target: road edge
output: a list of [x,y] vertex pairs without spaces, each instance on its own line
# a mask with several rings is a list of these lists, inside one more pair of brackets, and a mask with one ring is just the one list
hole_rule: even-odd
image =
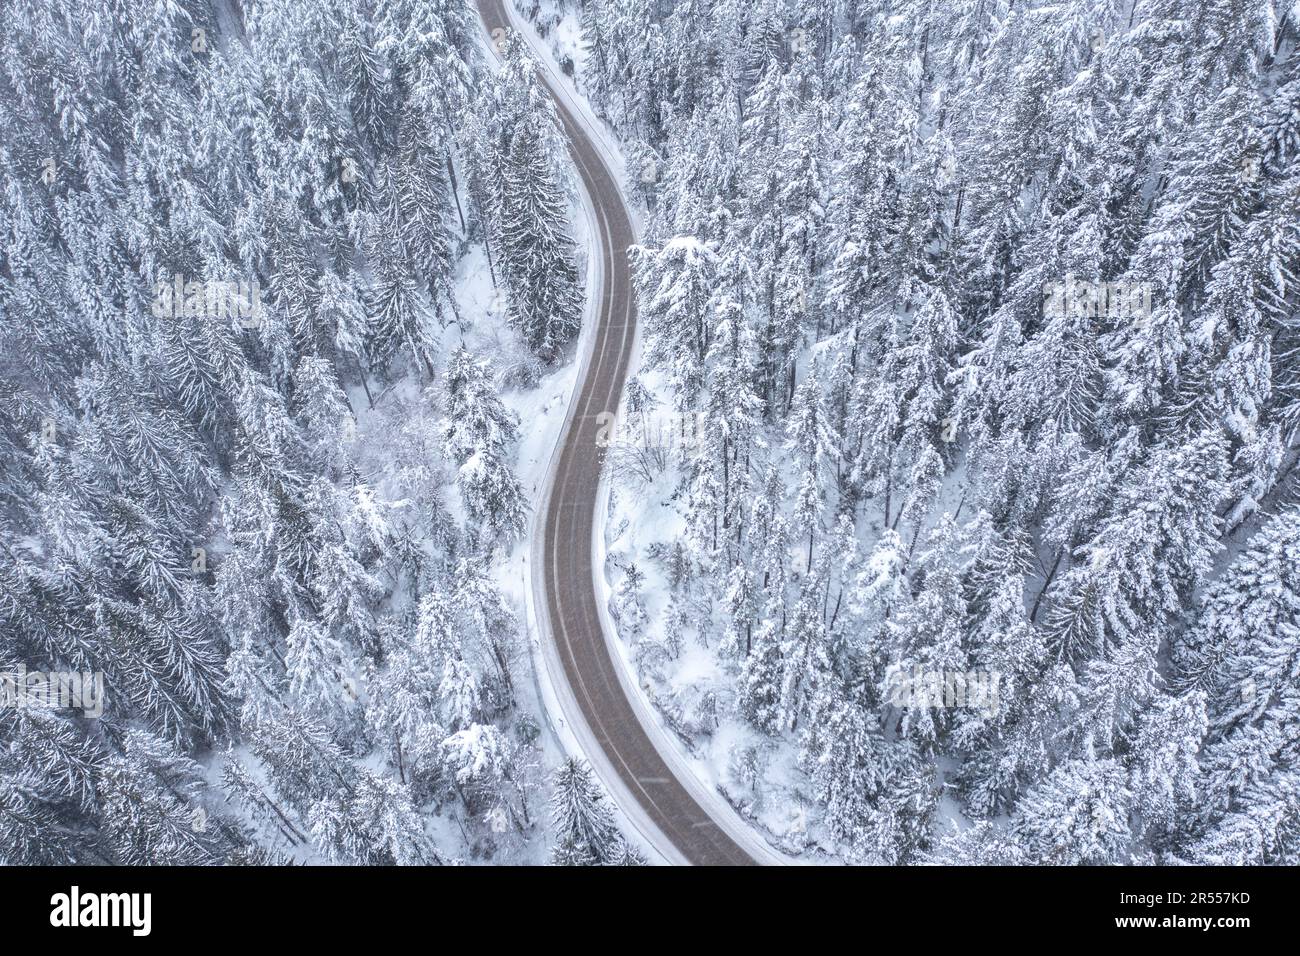
[[[532,532],[529,610],[538,631],[550,688],[573,736],[625,818],[667,863],[689,865],[689,861],[647,814],[619,776],[587,724],[569,686],[545,616],[537,612],[537,594],[543,593],[541,523],[544,519],[555,479],[553,465],[573,419],[572,397],[579,392],[594,353],[597,300],[588,286],[586,319],[580,345],[581,359],[562,425],[550,453],[543,489],[536,506]],[[592,536],[593,586],[604,640],[627,701],[650,742],[681,785],[715,824],[756,862],[765,865],[788,865],[800,862],[780,853],[717,792],[702,781],[678,746],[669,737],[660,717],[643,693],[623,653],[609,609],[609,583],[604,574],[607,561],[606,531],[612,488],[610,470],[602,466],[596,499]],[[620,202],[637,238],[642,225],[640,214],[628,205],[624,196],[625,163],[587,103],[558,73],[530,23],[522,23],[510,0],[501,0],[501,7],[511,27],[525,39],[539,68],[546,73],[551,94],[562,96],[571,114],[580,122],[619,187]],[[574,176],[589,225],[589,273],[599,234],[594,205],[579,174]],[[634,375],[641,364],[642,325],[637,322],[627,376]],[[603,281],[603,257],[597,255],[594,269]],[[619,408],[608,410],[621,416],[626,396],[620,396]]]
[[[529,524],[529,545],[522,553],[525,607],[532,633],[528,636],[530,657],[546,719],[562,751],[588,761],[605,789],[627,835],[632,837],[660,864],[686,865],[690,863],[644,811],[617,773],[591,731],[567,681],[546,617],[537,606],[538,594],[544,594],[544,580],[541,575],[544,559],[543,527],[554,485],[555,463],[573,422],[575,398],[594,358],[600,291],[604,284],[601,224],[581,176],[574,172],[573,179],[587,225],[587,267],[583,325],[578,344],[575,375],[565,399],[564,418],[549,449],[542,481]],[[522,30],[508,0],[500,4],[511,26],[529,42],[532,55],[542,70],[550,65],[540,59],[533,34]],[[487,63],[496,70],[500,63],[488,26],[479,16],[480,38]],[[608,144],[599,142],[603,154]],[[558,725],[551,715],[559,715]],[[538,667],[538,651],[542,659]]]

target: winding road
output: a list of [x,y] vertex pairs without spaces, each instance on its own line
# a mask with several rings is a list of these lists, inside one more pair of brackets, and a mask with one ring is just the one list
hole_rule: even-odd
[[[744,822],[705,809],[665,758],[628,695],[603,624],[594,554],[598,504],[602,502],[603,451],[598,445],[599,415],[617,411],[635,346],[636,317],[627,251],[637,238],[616,178],[587,129],[587,121],[568,105],[545,70],[538,73],[553,100],[593,214],[596,282],[588,293],[596,298],[588,354],[582,366],[540,508],[540,536],[534,548],[534,576],[544,641],[548,633],[563,673],[550,675],[556,684],[562,677],[579,714],[566,713],[571,722],[584,721],[582,737],[600,747],[604,760],[592,759],[626,815],[643,820],[642,833],[672,860],[701,865],[745,865],[757,862],[732,836]],[[476,0],[489,37],[515,27],[501,0]],[[638,807],[626,806],[629,797]]]

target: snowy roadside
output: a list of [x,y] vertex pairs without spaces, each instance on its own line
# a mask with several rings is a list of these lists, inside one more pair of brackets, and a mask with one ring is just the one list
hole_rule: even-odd
[[[734,688],[713,650],[688,641],[680,659],[663,669],[641,667],[635,656],[639,642],[660,638],[668,609],[670,590],[659,562],[646,559],[649,548],[671,544],[684,527],[684,519],[670,500],[678,474],[673,462],[650,487],[639,487],[619,478],[611,466],[602,477],[593,547],[602,620],[625,694],[665,760],[694,797],[752,856],[774,864],[837,862],[834,844],[825,833],[807,775],[800,767],[796,740],[765,738],[727,708],[720,708],[711,731],[696,735],[674,724],[673,715],[715,690],[728,700]],[[626,182],[627,161],[613,131],[594,113],[578,86],[585,59],[580,29],[571,10],[561,10],[550,0],[514,0],[514,20],[535,50],[549,51],[548,76],[609,159],[621,182]],[[646,574],[645,595],[650,627],[638,637],[621,636],[609,610],[616,603],[615,584],[628,560]],[[961,507],[966,485],[964,466],[947,473],[926,530]],[[659,372],[642,373],[642,328],[639,324],[629,380],[642,374],[642,383],[665,404],[669,392]],[[935,825],[940,831],[971,826],[954,800],[942,793]],[[741,780],[736,771],[739,761],[755,755],[763,763],[759,779]],[[867,520],[857,541],[862,554],[870,553],[882,528]],[[548,35],[543,38],[522,8],[534,8]],[[829,346],[821,342],[800,359],[804,365]],[[639,233],[643,220],[641,208],[627,206]],[[558,65],[566,59],[574,65],[572,77]],[[622,407],[617,421],[627,421]]]
[[[825,831],[808,776],[799,765],[799,745],[792,735],[774,739],[758,733],[729,707],[719,707],[712,728],[698,734],[674,719],[716,690],[718,699],[732,700],[735,679],[724,673],[715,650],[688,640],[679,659],[662,668],[644,666],[635,658],[641,641],[661,639],[669,607],[669,588],[661,562],[647,559],[652,548],[669,546],[684,529],[684,518],[671,500],[679,475],[677,462],[672,461],[649,487],[621,478],[616,467],[607,468],[602,478],[594,546],[602,617],[624,690],[661,754],[713,818],[735,824],[734,838],[766,863],[838,863],[835,843]],[[558,7],[552,0],[514,0],[516,17],[534,48],[551,52],[550,75],[598,136],[602,149],[619,157],[620,182],[627,183],[627,162],[613,130],[596,116],[579,88],[586,57],[574,11]],[[620,635],[609,611],[616,603],[616,585],[629,561],[646,575],[644,590],[649,625],[641,635]],[[960,512],[967,486],[964,464],[945,475],[933,511],[922,530],[928,533],[945,515]],[[670,391],[659,372],[642,370],[642,327],[638,324],[637,343],[628,380],[640,375],[642,384],[666,408]],[[940,792],[936,831],[965,830],[971,823],[944,790],[942,773],[935,783]],[[863,521],[857,541],[860,554],[870,554],[883,528],[878,522]],[[798,362],[802,368],[832,347],[826,340],[809,348]],[[759,760],[763,770],[755,779],[738,772],[739,765],[750,758]],[[642,208],[628,205],[639,232],[644,220]],[[529,8],[547,32],[545,38],[527,18]],[[800,567],[802,549],[792,548],[792,567]],[[571,77],[559,65],[566,60],[573,65]],[[620,407],[618,422],[628,420]]]
[[[561,671],[537,609],[534,577],[542,523],[546,509],[552,464],[567,421],[579,372],[587,367],[593,346],[597,299],[591,293],[602,285],[602,260],[597,248],[598,228],[593,207],[576,175],[578,201],[571,206],[575,243],[585,256],[584,284],[585,298],[582,330],[572,359],[542,379],[536,387],[502,394],[503,401],[521,420],[521,433],[515,470],[533,505],[527,533],[498,567],[495,581],[515,607],[523,612],[532,680],[529,689],[535,711],[543,714],[547,732],[543,737],[547,763],[558,765],[567,755],[586,759],[592,764],[607,791],[624,835],[653,863],[677,863],[681,860],[665,855],[651,825],[625,809],[636,802],[619,796],[616,774],[599,757],[600,749],[593,739],[580,739],[584,726],[563,716],[578,711],[562,677],[554,679]],[[490,284],[484,284],[486,270],[478,269],[478,283],[467,290],[469,301],[496,302]],[[491,39],[484,30],[479,38],[488,63],[499,62]],[[565,102],[574,112],[591,121],[591,117],[570,101]],[[521,30],[537,50],[536,37]],[[558,78],[552,71],[548,76],[558,89]]]
[[[659,753],[694,799],[731,838],[762,864],[779,865],[801,862],[780,852],[748,821],[742,817],[720,787],[719,767],[683,746],[650,696],[650,688],[639,680],[637,670],[609,612],[613,593],[609,575],[610,519],[615,488],[610,467],[605,469],[598,494],[593,535],[593,565],[603,632],[612,655],[622,666],[617,669],[624,693]],[[580,33],[570,16],[561,16],[549,45],[517,9],[511,11],[514,25],[536,51],[550,51],[541,64],[553,86],[573,114],[578,117],[620,184],[626,181],[626,159],[608,127],[596,115],[578,89],[575,79],[562,74],[554,55],[566,56],[581,69]],[[596,741],[588,739],[579,751],[588,757],[625,817],[631,821],[644,842],[656,845],[657,855],[669,862],[683,862],[668,841],[658,834],[657,828],[623,786]],[[549,666],[538,671],[546,676],[548,699],[558,704],[571,696],[562,677],[555,682],[546,671],[559,674],[559,662],[552,653]],[[592,302],[590,296],[580,351],[584,367],[591,354]],[[638,324],[629,378],[638,374],[641,354],[641,328]],[[530,634],[543,628],[531,593],[528,597]],[[521,460],[519,473],[526,486],[532,488],[530,469],[539,463]],[[585,202],[589,244],[594,241],[594,213],[589,202]],[[641,226],[641,211],[632,205],[625,206],[637,232]],[[598,257],[588,257],[588,289],[594,288],[592,276],[599,266]],[[547,3],[540,5],[544,15],[558,16]],[[539,513],[545,508],[545,496],[535,499]],[[541,641],[543,653],[554,649],[549,640]],[[576,714],[576,704],[570,698],[568,711]]]

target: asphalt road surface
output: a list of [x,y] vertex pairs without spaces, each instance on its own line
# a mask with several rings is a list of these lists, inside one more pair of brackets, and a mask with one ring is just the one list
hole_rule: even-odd
[[[636,320],[627,250],[637,240],[616,180],[578,120],[569,112],[542,72],[541,80],[551,94],[576,166],[595,208],[604,287],[588,291],[598,298],[593,353],[585,375],[575,389],[573,414],[554,461],[554,483],[543,523],[545,612],[568,683],[589,727],[618,774],[651,819],[689,862],[700,865],[747,865],[756,862],[712,821],[670,770],[642,726],[625,695],[602,630],[594,584],[592,543],[596,506],[604,455],[597,443],[600,413],[616,413],[633,352]],[[499,0],[476,0],[490,37],[511,26]]]

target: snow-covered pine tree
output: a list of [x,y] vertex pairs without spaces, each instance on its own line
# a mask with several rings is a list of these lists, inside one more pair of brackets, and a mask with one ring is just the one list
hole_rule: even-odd
[[1271,519],[1206,593],[1197,622],[1178,650],[1184,675],[1209,696],[1209,728],[1200,758],[1202,798],[1195,809],[1207,825],[1186,842],[1191,856],[1198,861],[1229,864],[1282,863],[1296,859],[1300,826],[1294,801],[1300,758],[1292,729],[1300,718],[1300,695],[1292,678],[1300,648],[1300,578],[1296,577],[1300,551],[1300,511],[1293,506]]
[[492,211],[498,270],[507,290],[509,319],[532,350],[547,361],[553,361],[578,332],[582,322],[583,296],[567,214],[567,200],[559,171],[558,129],[553,107],[538,86],[535,69],[521,39],[513,37],[506,52],[508,66],[498,82],[495,126],[488,159],[500,181],[494,186],[496,201]]
[[471,518],[480,525],[485,543],[509,543],[522,534],[527,521],[528,507],[525,494],[509,463],[517,437],[518,421],[502,404],[493,389],[488,364],[472,357],[460,347],[450,357],[444,380],[446,418],[442,429],[444,452],[459,466],[456,482]]
[[590,766],[573,758],[569,758],[554,772],[551,805],[552,822],[556,835],[552,853],[552,862],[558,865],[577,866],[600,865],[609,863],[621,855],[620,846],[623,842],[604,794]]

